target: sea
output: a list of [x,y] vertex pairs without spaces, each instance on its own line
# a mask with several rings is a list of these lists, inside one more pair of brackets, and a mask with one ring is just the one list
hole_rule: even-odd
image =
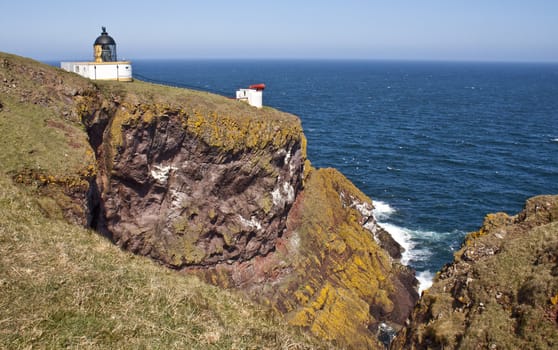
[[436,271],[453,260],[453,253],[460,247],[466,234],[479,229],[486,214],[501,211],[511,214],[519,212],[528,198],[539,194],[558,194],[558,63],[509,63],[347,60],[134,60],[134,76],[138,79],[207,91],[233,97],[236,90],[258,82],[266,85],[263,95],[264,105],[297,115],[301,120],[308,143],[308,157],[315,167],[333,167],[338,169],[374,201],[376,220],[404,247],[403,262],[416,270],[421,290],[428,288]]

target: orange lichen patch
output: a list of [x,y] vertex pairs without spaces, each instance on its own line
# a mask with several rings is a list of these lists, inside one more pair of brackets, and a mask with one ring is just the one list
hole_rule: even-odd
[[155,121],[157,117],[167,115],[171,109],[169,105],[165,104],[140,104],[136,105],[124,102],[116,110],[110,122],[110,131],[111,141],[113,148],[122,145],[122,125],[130,125],[134,123],[145,123],[149,124]]
[[295,303],[293,311],[286,310],[291,324],[308,328],[318,337],[326,339],[335,339],[354,348],[376,348],[376,342],[367,327],[376,321],[369,312],[372,304],[389,314],[395,307],[390,297],[395,289],[390,279],[391,261],[386,252],[381,249],[374,240],[371,233],[361,226],[362,214],[355,208],[354,203],[370,203],[369,199],[335,169],[324,169],[316,170],[307,165],[305,189],[289,215],[289,231],[294,231],[299,240],[298,249],[284,259],[293,259],[297,255],[307,257],[295,263],[300,282],[290,280],[291,286],[296,286],[282,294],[283,299],[291,300]]
[[37,203],[44,215],[50,218],[65,218],[72,222],[84,224],[85,217],[84,206],[82,201],[89,188],[90,183],[94,177],[96,172],[96,167],[90,165],[78,174],[70,174],[65,176],[46,174],[36,170],[30,169],[24,169],[14,176],[13,180],[17,183],[31,186],[37,194]]
[[550,298],[550,301],[552,305],[557,305],[558,303],[558,294],[554,295],[554,296]]
[[17,183],[28,185],[44,186],[51,185],[58,185],[70,190],[79,187],[83,187],[87,188],[89,185],[89,181],[95,176],[97,169],[95,165],[90,164],[77,174],[73,174],[62,176],[47,174],[43,173],[43,172],[31,169],[25,169],[21,171],[13,177],[14,181]]
[[296,143],[300,144],[303,157],[306,157],[306,142],[299,119],[291,115],[272,110],[259,115],[248,114],[244,115],[221,113],[194,108],[190,106],[179,106],[167,103],[155,103],[151,104],[134,102],[133,96],[126,96],[127,100],[119,104],[111,118],[109,127],[112,153],[116,153],[116,149],[122,145],[122,128],[140,123],[156,123],[160,118],[172,116],[177,119],[185,130],[212,147],[218,148],[225,152],[232,152],[236,153],[251,149],[262,150],[266,148],[280,149]]
[[120,131],[122,125],[136,122],[153,123],[158,117],[171,115],[180,118],[182,126],[193,134],[199,137],[210,146],[220,148],[226,151],[236,151],[255,148],[262,149],[270,145],[277,147],[283,146],[288,142],[300,142],[304,158],[306,155],[306,140],[303,134],[300,120],[295,116],[269,108],[255,109],[220,96],[203,92],[140,82],[135,82],[127,85],[124,91],[120,85],[109,82],[99,82],[105,94],[109,94],[119,105],[111,127],[111,134],[113,138],[113,146],[118,146],[121,140]]

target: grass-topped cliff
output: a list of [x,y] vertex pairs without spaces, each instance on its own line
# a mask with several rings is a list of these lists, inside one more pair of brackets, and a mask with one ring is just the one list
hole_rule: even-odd
[[[314,169],[306,158],[305,139],[298,117],[269,108],[255,109],[243,103],[207,93],[144,83],[95,82],[28,59],[0,53],[0,308],[0,348],[207,348],[226,349],[383,348],[395,330],[405,326],[391,345],[392,349],[489,348],[556,348],[558,336],[557,238],[558,202],[556,196],[542,196],[529,200],[524,211],[514,217],[503,214],[488,215],[480,231],[470,234],[452,264],[445,266],[407,319],[418,296],[413,271],[400,264],[401,248],[373,219],[373,202],[335,169]],[[301,333],[299,326],[309,331],[320,340]]]
[[[256,305],[234,291],[226,291],[202,282],[196,277],[177,273],[147,259],[124,252],[94,231],[83,226],[87,221],[88,192],[98,172],[95,152],[82,121],[83,114],[96,108],[99,115],[113,107],[98,97],[105,96],[141,100],[161,97],[160,108],[171,108],[191,97],[190,107],[201,113],[209,110],[228,114],[232,121],[237,110],[253,113],[250,109],[217,96],[156,86],[139,82],[124,85],[128,93],[117,92],[121,85],[106,83],[98,85],[74,75],[37,62],[0,52],[0,202],[0,348],[187,348],[191,349],[318,348],[322,346],[278,319],[268,308]],[[209,124],[196,125],[200,133],[213,140]],[[220,111],[222,101],[232,107],[232,111]],[[228,147],[234,147],[234,143],[221,142]],[[270,109],[264,109],[263,113],[274,114]]]
[[[371,201],[343,176],[334,170],[314,170],[306,159],[306,142],[298,117],[269,108],[257,109],[243,103],[207,93],[144,83],[93,82],[71,73],[4,53],[0,57],[0,129],[7,137],[2,140],[1,173],[7,203],[4,227],[9,228],[2,243],[5,285],[18,285],[19,289],[6,295],[5,326],[10,337],[7,344],[53,346],[61,344],[126,347],[125,340],[137,334],[165,333],[158,340],[138,337],[136,345],[149,347],[191,343],[214,344],[218,348],[298,347],[313,346],[287,326],[262,316],[265,309],[198,281],[192,273],[218,286],[240,288],[275,314],[284,314],[291,325],[299,326],[339,346],[382,348],[377,336],[382,321],[399,328],[417,297],[413,272],[399,264],[400,246],[374,222]],[[181,275],[119,251],[84,226],[88,226],[125,250],[149,257],[167,267],[185,272]],[[26,208],[23,219],[17,222],[18,204]],[[23,304],[16,298],[27,295],[31,305]],[[18,270],[21,266],[30,273],[24,275]],[[261,317],[261,329],[254,325]]]

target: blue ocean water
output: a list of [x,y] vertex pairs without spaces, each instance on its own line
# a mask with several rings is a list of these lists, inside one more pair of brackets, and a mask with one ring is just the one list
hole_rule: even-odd
[[308,156],[315,167],[336,167],[375,202],[377,219],[407,250],[403,260],[417,270],[420,279],[427,283],[428,278],[444,264],[451,261],[465,234],[479,228],[486,214],[499,211],[514,213],[519,212],[527,198],[540,194],[558,194],[558,64],[347,61],[211,61],[139,61],[134,61],[134,72],[139,77],[233,96],[235,90],[256,83],[265,82],[264,104],[300,116],[308,142]]

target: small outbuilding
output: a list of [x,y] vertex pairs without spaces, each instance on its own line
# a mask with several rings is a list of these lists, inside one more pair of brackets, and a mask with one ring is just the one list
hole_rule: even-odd
[[244,89],[240,89],[236,91],[236,99],[247,102],[250,105],[259,108],[263,108],[263,91],[265,88],[265,84],[254,84]]

